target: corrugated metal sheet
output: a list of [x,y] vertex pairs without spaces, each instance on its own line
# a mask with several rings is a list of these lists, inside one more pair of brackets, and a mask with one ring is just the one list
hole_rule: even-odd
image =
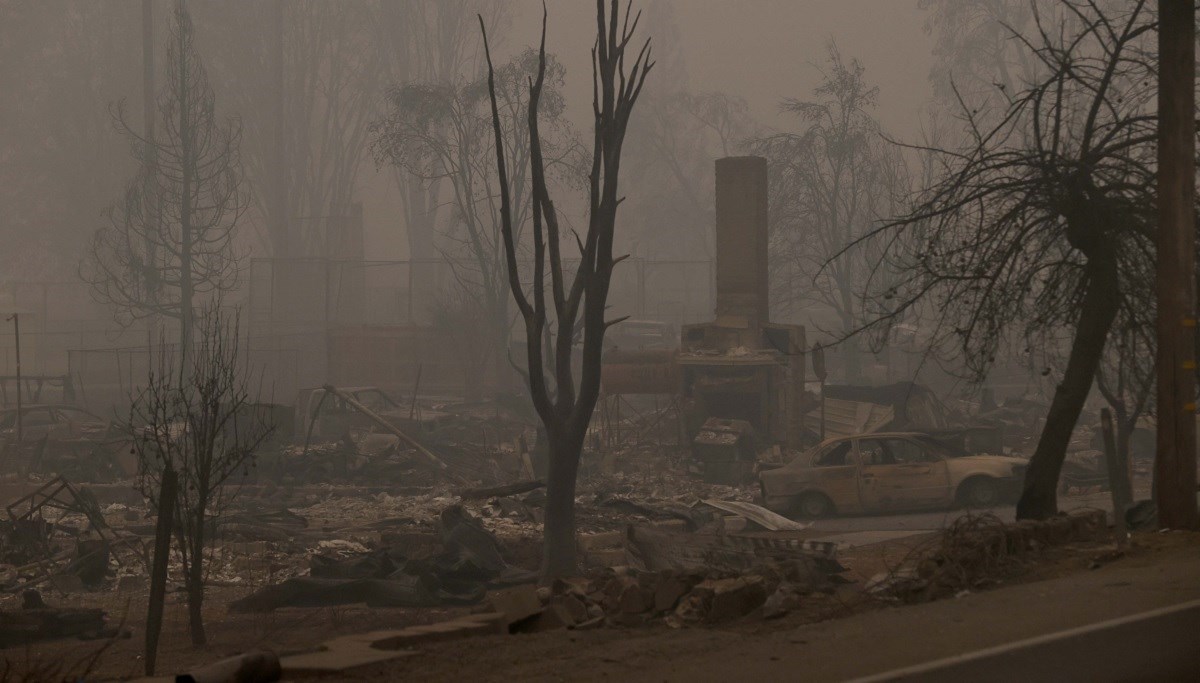
[[[880,431],[889,425],[895,418],[893,407],[870,403],[828,398],[825,401],[825,438],[833,438]],[[819,407],[804,415],[805,427],[816,433],[821,432],[821,411]]]

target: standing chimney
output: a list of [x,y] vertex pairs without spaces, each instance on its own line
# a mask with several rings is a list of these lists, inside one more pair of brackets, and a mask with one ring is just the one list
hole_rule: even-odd
[[767,246],[768,234],[768,193],[767,160],[761,157],[746,156],[717,159],[715,163],[716,191],[716,313],[718,325],[744,326],[754,330],[769,321]]

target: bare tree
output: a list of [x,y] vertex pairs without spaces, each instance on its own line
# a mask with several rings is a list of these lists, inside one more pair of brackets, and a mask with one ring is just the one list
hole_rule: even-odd
[[353,0],[296,0],[248,3],[235,0],[210,1],[197,10],[198,24],[211,27],[204,44],[213,48],[213,75],[243,116],[246,129],[245,161],[248,175],[255,183],[254,207],[259,240],[276,258],[324,255],[327,232],[336,229],[339,219],[349,215],[360,187],[361,173],[369,159],[368,128],[382,101],[384,58],[377,25],[385,3]]
[[[507,278],[502,240],[492,124],[486,85],[482,80],[459,85],[431,83],[406,84],[393,89],[389,96],[391,107],[387,116],[374,124],[376,158],[394,164],[424,182],[450,190],[449,204],[453,211],[444,234],[445,247],[438,250],[452,270],[459,292],[474,299],[488,336],[487,352],[498,379],[506,374],[511,324]],[[529,49],[494,72],[506,156],[513,161],[509,185],[515,235],[518,244],[531,217],[533,198],[528,172],[530,148],[528,129],[523,120],[527,104],[527,83],[539,70],[539,53]],[[545,86],[540,95],[541,138],[546,170],[567,182],[581,174],[578,145],[564,116],[565,102],[561,94],[565,71],[552,55],[545,56]]]
[[[482,14],[489,29],[494,35],[506,30],[512,8],[502,0],[443,0],[434,4],[423,0],[390,0],[380,4],[376,23],[376,46],[383,52],[384,70],[391,82],[398,84],[435,84],[443,86],[459,85],[479,72],[477,44],[473,40],[476,15]],[[409,257],[415,261],[439,258],[437,229],[444,200],[442,183],[435,179],[427,179],[410,173],[400,166],[392,166],[404,213],[403,224],[408,239]]]
[[[1017,36],[1030,30],[1033,19],[1032,4],[1027,0],[920,0],[919,7],[928,13],[924,29],[934,40],[934,62],[930,75],[935,97],[941,104],[951,109],[957,109],[961,98],[980,114],[986,115],[986,109],[993,109],[1001,113],[1009,97],[1035,78],[1040,64]],[[1044,16],[1046,12],[1058,12],[1055,8],[1044,5],[1040,9]]]
[[164,317],[179,322],[179,345],[185,357],[192,340],[194,314],[198,299],[230,290],[236,283],[240,262],[233,240],[237,223],[249,201],[240,166],[241,127],[235,118],[221,123],[217,116],[214,96],[201,59],[194,46],[193,27],[183,1],[176,2],[166,53],[165,84],[157,105],[161,121],[152,139],[145,138],[128,119],[122,102],[114,108],[115,125],[130,140],[141,170],[127,186],[123,197],[107,211],[108,224],[98,230],[80,267],[80,276],[91,285],[94,298],[115,308],[117,320],[124,324],[143,318]]
[[189,622],[193,645],[205,645],[206,635],[202,616],[206,550],[210,547],[212,523],[236,493],[238,476],[247,474],[257,448],[269,437],[274,427],[256,407],[247,371],[239,362],[239,316],[223,314],[214,304],[201,314],[198,344],[188,359],[178,359],[168,352],[160,354],[157,369],[152,369],[144,388],[134,396],[130,414],[134,449],[139,465],[138,486],[155,509],[162,476],[168,470],[176,472],[179,484],[175,508],[175,535],[188,595]]
[[862,241],[876,240],[883,255],[877,263],[901,274],[898,282],[874,285],[874,296],[891,301],[886,322],[926,301],[935,312],[936,344],[959,358],[974,379],[983,379],[1001,347],[1014,342],[1052,346],[1067,339],[1067,360],[1027,474],[1017,513],[1019,518],[1043,518],[1057,512],[1056,490],[1065,450],[1104,355],[1105,343],[1114,324],[1137,326],[1155,309],[1144,280],[1153,270],[1155,122],[1153,111],[1154,59],[1145,52],[1154,17],[1142,1],[1108,11],[1095,2],[1066,2],[1062,6],[1069,19],[1046,23],[1034,5],[1033,31],[1017,36],[1038,62],[1040,77],[1014,97],[998,123],[985,127],[965,103],[961,115],[969,141],[960,149],[936,150],[944,165],[939,179],[923,192],[913,210],[867,234]]
[[[613,257],[621,153],[630,115],[652,67],[648,39],[626,69],[626,52],[641,16],[621,19],[617,0],[606,13],[604,0],[597,0],[597,37],[593,49],[593,151],[589,181],[588,231],[575,239],[581,259],[573,275],[564,270],[559,216],[549,193],[539,125],[539,104],[546,76],[546,17],[544,13],[537,75],[530,85],[528,103],[529,155],[533,202],[532,220],[534,253],[531,294],[526,293],[518,267],[518,250],[503,127],[492,64],[482,17],[480,23],[489,69],[489,87],[501,203],[500,214],[509,285],[526,328],[528,382],[533,403],[550,442],[544,541],[544,571],[549,578],[577,572],[574,504],[577,473],[584,440],[599,393],[604,332],[616,321],[605,320],[608,293],[615,265],[622,259]],[[582,361],[578,385],[571,362],[577,326],[582,332]],[[557,329],[552,350],[544,342],[551,312]],[[544,355],[553,354],[553,381],[546,375]],[[544,275],[548,269],[550,275],[549,298]]]
[[711,190],[714,170],[712,159],[737,153],[751,136],[753,127],[745,100],[716,91],[695,92],[680,84],[679,89],[669,93],[649,93],[630,125],[629,150],[625,167],[631,189],[626,209],[629,228],[625,239],[636,253],[649,253],[658,248],[683,257],[712,258],[711,227],[715,219],[714,199]]
[[1097,373],[1096,384],[1101,394],[1112,409],[1116,425],[1116,446],[1120,462],[1130,462],[1132,438],[1140,419],[1153,409],[1154,379],[1154,342],[1145,343],[1153,327],[1139,328],[1124,323],[1110,334],[1108,351]]
[[860,378],[859,338],[847,337],[868,318],[859,300],[874,255],[867,249],[844,251],[845,247],[869,231],[878,219],[896,214],[901,198],[907,193],[908,175],[906,165],[894,146],[884,139],[874,115],[879,89],[866,83],[863,66],[855,59],[846,61],[831,42],[822,81],[813,92],[817,100],[786,99],[782,109],[798,118],[802,126],[801,131],[779,133],[755,140],[753,147],[769,159],[773,170],[770,194],[771,205],[773,298],[784,312],[794,313],[822,308],[831,309],[841,326],[829,332],[845,349],[847,379]]

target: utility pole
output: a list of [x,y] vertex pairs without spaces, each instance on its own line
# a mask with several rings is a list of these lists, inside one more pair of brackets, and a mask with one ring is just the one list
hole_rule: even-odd
[[[143,107],[145,148],[143,163],[147,172],[157,172],[157,150],[155,140],[156,99],[154,65],[153,0],[142,0],[143,94]],[[156,244],[151,234],[157,231],[156,225],[154,230],[147,230],[145,242],[145,258],[148,264],[157,263]],[[152,349],[158,315],[150,317],[147,349]],[[158,198],[155,216],[156,220],[162,216],[161,198]]]
[[16,435],[18,444],[23,441],[23,416],[22,411],[23,393],[20,345],[19,314],[14,312],[10,319],[14,324],[15,346],[16,380],[16,409]]
[[147,161],[151,161],[154,151],[154,131],[155,109],[153,41],[153,15],[152,10],[153,0],[143,0],[142,8],[143,66],[143,97],[144,119],[144,135],[147,142],[146,149]]
[[1195,96],[1195,22],[1193,0],[1159,0],[1158,183],[1159,220],[1157,242],[1157,398],[1158,414],[1155,471],[1155,494],[1160,527],[1190,530],[1198,525],[1197,504],[1195,358],[1196,295],[1194,246],[1196,229],[1194,203],[1195,160]]
[[272,148],[272,172],[271,225],[273,254],[274,258],[284,258],[290,255],[292,247],[286,215],[288,210],[288,170],[285,136],[285,125],[284,42],[283,38],[284,10],[283,0],[275,0],[272,4],[272,80],[274,85],[271,128],[273,133]]

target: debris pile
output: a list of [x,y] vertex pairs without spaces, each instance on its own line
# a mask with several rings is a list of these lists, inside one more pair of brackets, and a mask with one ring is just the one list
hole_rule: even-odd
[[1091,509],[1038,521],[1028,519],[1008,525],[992,514],[968,515],[955,520],[948,528],[926,543],[916,547],[896,569],[875,576],[864,586],[868,592],[883,598],[908,602],[923,602],[995,585],[1020,572],[1029,557],[1047,548],[1080,541],[1095,540],[1109,532],[1104,511]]
[[306,607],[361,603],[371,607],[420,607],[473,604],[482,600],[487,588],[533,580],[533,574],[510,566],[504,560],[499,542],[474,516],[460,505],[452,505],[441,511],[439,535],[406,533],[383,535],[381,544],[374,549],[349,541],[326,541],[318,544],[318,552],[310,559],[310,576],[292,578],[278,584],[268,586],[230,605],[230,610],[237,612],[268,612],[281,607]]
[[7,506],[5,520],[0,521],[0,592],[13,592],[31,588],[49,582],[64,593],[99,587],[108,578],[110,560],[119,566],[145,564],[145,548],[137,538],[117,532],[110,527],[94,496],[86,489],[78,489],[61,477],[57,477]]
[[629,627],[663,624],[673,628],[721,624],[754,614],[767,618],[777,618],[798,607],[809,594],[831,589],[832,581],[813,584],[809,575],[788,575],[779,567],[759,565],[755,570],[741,574],[704,569],[682,570],[668,569],[649,571],[628,567],[597,569],[583,577],[557,580],[547,587],[522,586],[494,595],[489,608],[506,615],[510,632],[521,633],[567,628],[580,630],[604,627]]
[[22,605],[20,610],[0,611],[0,649],[32,643],[37,641],[75,637],[84,640],[91,640],[115,637],[119,629],[110,625],[104,611],[96,608],[58,608],[47,606],[35,589],[27,589],[22,595]]

